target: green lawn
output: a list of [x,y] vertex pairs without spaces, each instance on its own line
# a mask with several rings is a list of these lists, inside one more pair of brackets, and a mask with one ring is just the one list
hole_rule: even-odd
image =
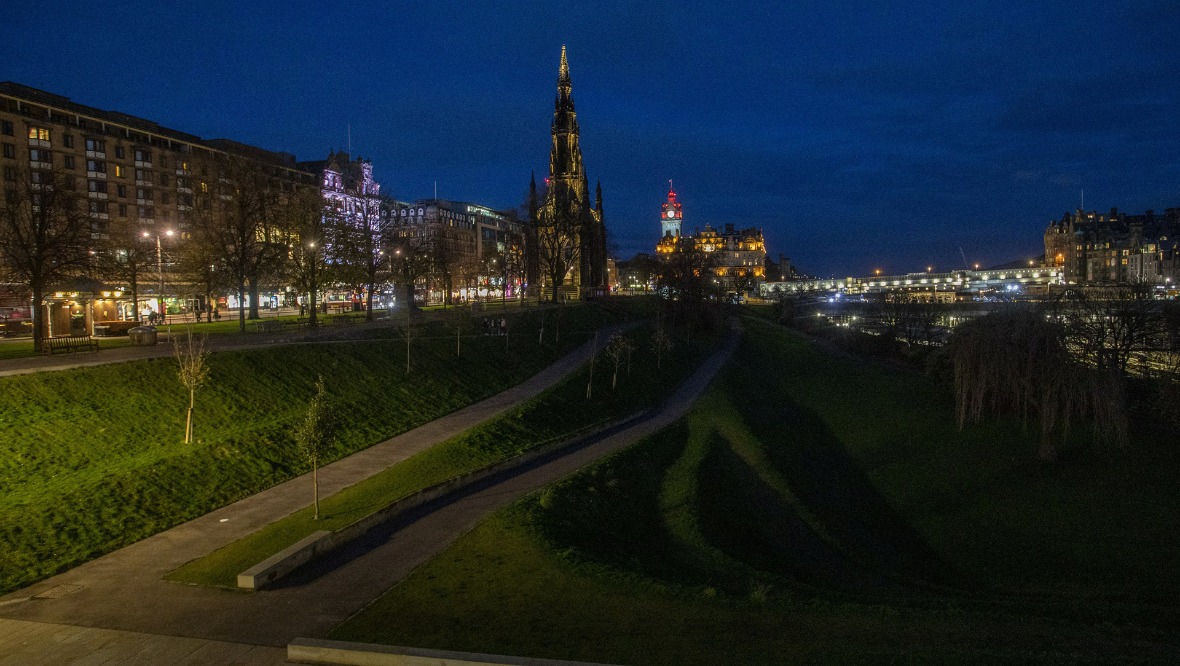
[[411,376],[405,376],[405,344],[397,339],[288,346],[212,355],[210,383],[197,396],[196,445],[182,444],[186,399],[171,359],[146,360],[58,372],[0,378],[0,591],[12,590],[305,472],[289,434],[311,395],[315,376],[323,374],[337,411],[348,416],[332,457],[359,450],[515,384],[587,339],[592,329],[620,316],[596,306],[566,308],[560,344],[547,333],[544,346],[537,343],[537,311],[517,314],[507,350],[503,338],[477,335],[465,339],[463,358],[455,359],[453,329],[443,322],[431,323],[413,347]]
[[918,373],[825,350],[772,324],[748,320],[746,340],[716,387],[681,424],[501,511],[332,633],[333,638],[481,652],[634,664],[932,661],[936,662],[1173,661],[1180,656],[1176,617],[1180,537],[1174,531],[1180,456],[1170,439],[1144,426],[1133,450],[1119,451],[1081,442],[1063,463],[1047,467],[1035,461],[1035,439],[1016,424],[996,423],[958,433],[948,399]]
[[187,583],[235,587],[237,574],[316,531],[339,529],[420,489],[505,460],[519,454],[627,416],[670,395],[714,346],[710,339],[679,345],[664,357],[663,370],[657,372],[655,358],[650,348],[651,328],[641,326],[627,334],[637,345],[630,374],[622,367],[618,388],[611,391],[611,370],[601,358],[595,376],[595,390],[590,401],[585,396],[590,370],[585,366],[555,387],[490,421],[438,445],[321,501],[321,520],[315,521],[310,508],[271,524],[253,534],[190,563],[170,575],[170,579]]

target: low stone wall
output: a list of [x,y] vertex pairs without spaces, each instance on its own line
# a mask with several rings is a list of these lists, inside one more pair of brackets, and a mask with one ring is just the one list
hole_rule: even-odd
[[320,530],[236,576],[238,588],[260,589],[270,584],[323,553],[331,549],[330,540],[333,532]]
[[446,495],[463,489],[494,475],[524,466],[536,460],[566,448],[576,447],[590,437],[614,427],[623,427],[645,416],[651,410],[644,410],[625,419],[595,429],[589,432],[527,452],[502,462],[442,482],[416,492],[333,532],[318,531],[239,574],[237,578],[237,587],[258,590],[270,585],[306,563],[359,537],[371,529],[403,513]]
[[288,645],[287,660],[291,662],[310,664],[327,664],[345,666],[493,666],[500,665],[523,666],[608,666],[583,662],[516,657],[358,643],[299,638]]

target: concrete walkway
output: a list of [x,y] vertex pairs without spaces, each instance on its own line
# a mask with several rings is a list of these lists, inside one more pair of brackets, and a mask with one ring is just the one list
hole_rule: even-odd
[[211,664],[232,664],[244,666],[269,666],[287,663],[286,649],[188,638],[15,620],[0,619],[0,666],[25,666],[33,664],[141,664],[145,666],[169,665],[182,666],[205,666]]
[[[391,319],[379,319],[372,322],[359,321],[347,327],[323,326],[314,330],[301,330],[280,332],[214,333],[207,335],[207,348],[212,352],[234,351],[295,344],[359,341],[366,340],[372,331],[397,326],[402,320],[396,317]],[[144,359],[171,357],[174,351],[169,341],[168,326],[158,325],[159,343],[153,346],[128,346],[102,349],[98,351],[50,356],[33,356],[0,360],[0,377],[20,375],[104,365]],[[437,310],[421,314],[420,322],[436,320],[447,316],[449,311]],[[557,306],[544,305],[506,311],[510,313],[547,310]],[[186,329],[186,324],[171,324],[172,335],[182,335]],[[486,315],[503,315],[506,310],[489,310]],[[268,317],[261,320],[251,320],[247,326],[272,319]],[[473,319],[484,315],[474,314]]]
[[[294,480],[0,599],[0,617],[45,623],[68,624],[233,643],[282,647],[297,637],[321,637],[443,549],[493,511],[542,486],[662,428],[682,417],[734,350],[739,337],[736,331],[722,350],[706,361],[666,404],[643,419],[603,436],[568,454],[499,480],[439,508],[427,507],[417,515],[409,515],[298,573],[276,588],[254,594],[175,584],[161,579],[168,572],[307,504],[307,480]],[[412,454],[407,434],[332,465],[321,472],[321,484],[332,483],[333,492]],[[440,419],[413,432],[430,444],[486,419],[522,399],[521,395],[541,391],[541,376],[469,409],[469,418],[453,420],[449,428]],[[588,358],[588,345],[545,372],[553,383]]]

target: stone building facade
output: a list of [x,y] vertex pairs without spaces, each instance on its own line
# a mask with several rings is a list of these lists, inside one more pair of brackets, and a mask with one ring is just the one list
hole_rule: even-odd
[[1176,284],[1180,265],[1180,208],[1168,208],[1162,216],[1150,210],[1140,215],[1129,215],[1112,208],[1108,214],[1076,210],[1049,224],[1044,233],[1045,266],[1062,268],[1062,279],[1066,284],[1085,285],[1122,284],[1138,282],[1161,285]]

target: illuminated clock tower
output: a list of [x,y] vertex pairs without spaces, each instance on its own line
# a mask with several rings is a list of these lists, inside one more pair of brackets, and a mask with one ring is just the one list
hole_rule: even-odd
[[676,194],[672,186],[672,181],[669,179],[669,192],[667,196],[667,200],[662,206],[661,220],[662,232],[662,237],[672,236],[677,238],[681,235],[682,213],[682,204],[676,201]]

